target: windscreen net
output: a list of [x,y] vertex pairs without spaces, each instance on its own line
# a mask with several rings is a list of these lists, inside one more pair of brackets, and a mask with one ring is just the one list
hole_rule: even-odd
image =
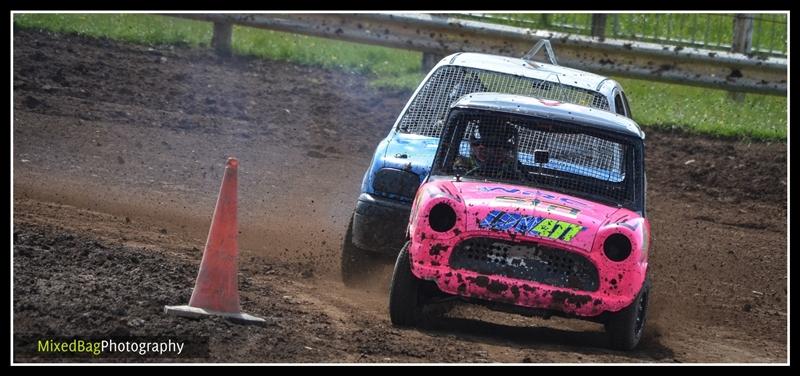
[[464,95],[477,92],[494,92],[520,95],[587,106],[609,111],[609,103],[603,95],[597,92],[559,83],[498,72],[458,66],[446,65],[437,69],[424,84],[401,119],[399,125],[399,131],[433,137],[439,137],[442,130],[444,117],[450,105]]
[[635,198],[633,175],[633,147],[629,143],[584,127],[571,126],[546,119],[485,111],[471,111],[451,115],[449,127],[454,127],[453,143],[445,143],[448,148],[437,156],[438,174],[457,175],[470,179],[508,182],[512,184],[526,185],[618,203],[633,202]]

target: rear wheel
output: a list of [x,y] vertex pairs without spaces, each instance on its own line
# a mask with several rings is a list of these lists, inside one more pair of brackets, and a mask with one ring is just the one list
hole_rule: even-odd
[[636,347],[641,339],[646,320],[650,289],[650,282],[647,278],[636,298],[631,305],[613,315],[605,324],[605,328],[609,338],[611,347],[618,350],[631,350]]
[[344,284],[349,287],[353,287],[365,281],[371,272],[372,273],[378,263],[376,256],[371,254],[367,251],[357,247],[352,241],[353,231],[353,218],[351,217],[343,242],[341,260],[341,274]]
[[396,261],[392,278],[389,299],[389,311],[392,324],[399,326],[414,326],[421,323],[423,314],[422,311],[423,304],[422,299],[421,288],[423,285],[421,280],[414,276],[411,270],[411,263],[408,250],[410,242],[406,242]]

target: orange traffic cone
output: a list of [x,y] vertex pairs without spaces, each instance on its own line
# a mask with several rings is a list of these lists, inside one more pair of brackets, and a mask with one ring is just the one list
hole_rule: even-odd
[[238,181],[237,177],[238,161],[234,158],[229,158],[225,170],[209,233],[196,283],[189,304],[182,306],[164,306],[165,312],[181,316],[194,317],[199,317],[207,315],[218,315],[249,323],[265,322],[263,319],[240,312],[240,304],[238,290],[238,275],[237,256],[238,252],[237,199],[237,189]]

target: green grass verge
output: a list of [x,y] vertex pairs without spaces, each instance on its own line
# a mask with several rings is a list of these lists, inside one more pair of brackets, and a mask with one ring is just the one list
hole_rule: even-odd
[[731,99],[726,91],[622,78],[616,78],[622,85],[630,101],[631,110],[634,118],[641,126],[673,127],[705,134],[727,137],[743,137],[770,140],[785,140],[787,136],[787,97],[747,94],[743,102],[737,102]]
[[135,14],[15,14],[14,19],[14,24],[21,27],[35,28],[58,32],[73,33],[95,37],[106,37],[112,39],[136,43],[153,44],[187,44],[193,46],[208,46],[213,32],[211,23],[162,16]]
[[[622,84],[628,94],[635,120],[644,126],[678,127],[690,131],[718,136],[781,140],[785,140],[787,132],[787,97],[747,94],[744,102],[735,102],[723,91],[620,78]],[[366,74],[374,87],[414,90],[424,76],[420,71],[421,53],[250,28],[235,27],[232,47],[237,54],[309,64]],[[197,47],[207,47],[212,35],[211,23],[153,15],[131,14],[16,14],[13,21],[18,27],[35,28],[147,44],[173,44]]]
[[234,26],[232,48],[236,53],[270,59],[276,59],[340,69],[370,75],[372,85],[378,87],[387,87],[401,89],[414,89],[424,77],[421,71],[421,53],[417,52],[333,40],[245,27]]

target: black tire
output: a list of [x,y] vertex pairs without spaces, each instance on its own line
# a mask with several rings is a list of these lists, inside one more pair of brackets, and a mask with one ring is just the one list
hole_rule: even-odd
[[422,281],[412,274],[411,267],[411,263],[408,250],[409,242],[406,243],[400,252],[396,261],[391,282],[389,301],[389,311],[392,324],[398,326],[415,326],[422,323],[423,315],[422,310],[423,304],[420,292],[422,285]]
[[635,348],[641,339],[645,326],[650,293],[650,282],[648,277],[643,285],[632,304],[624,309],[612,315],[610,319],[605,323],[605,329],[609,338],[611,348],[618,350],[631,350]]
[[353,227],[353,218],[351,217],[348,228],[343,240],[341,259],[341,274],[342,280],[347,287],[355,287],[361,283],[365,282],[370,273],[374,272],[377,262],[374,256],[367,251],[357,247],[352,241]]

